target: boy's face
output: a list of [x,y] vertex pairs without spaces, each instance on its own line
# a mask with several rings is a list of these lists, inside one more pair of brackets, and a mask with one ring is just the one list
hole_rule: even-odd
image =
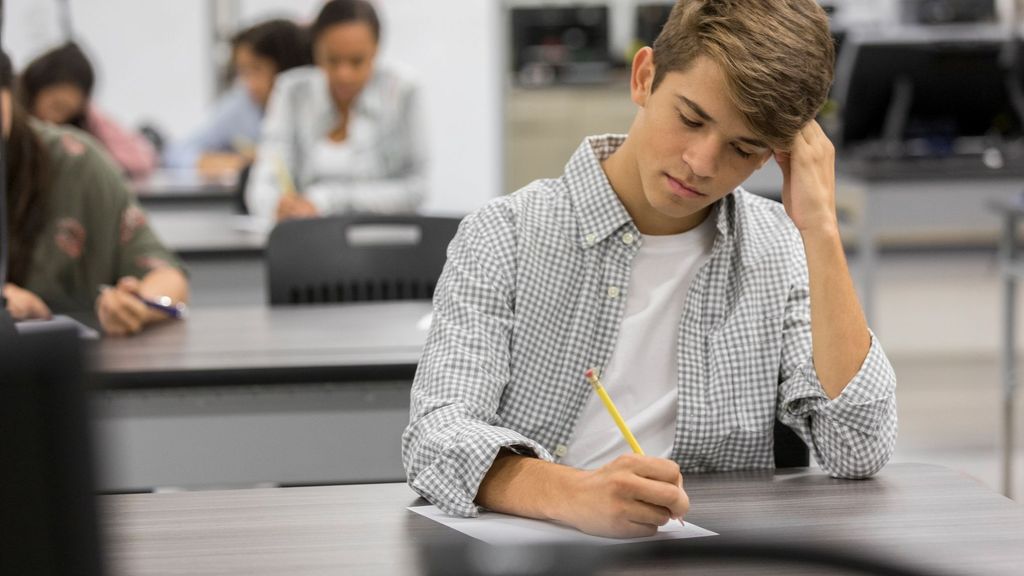
[[654,77],[653,55],[646,47],[647,55],[639,54],[634,64],[632,98],[641,108],[629,135],[634,141],[639,174],[650,218],[661,221],[670,229],[672,223],[698,213],[731,192],[767,161],[773,152],[769,146],[757,138],[730,99],[724,74],[711,59],[699,56],[687,70],[667,73],[654,92],[649,91]]

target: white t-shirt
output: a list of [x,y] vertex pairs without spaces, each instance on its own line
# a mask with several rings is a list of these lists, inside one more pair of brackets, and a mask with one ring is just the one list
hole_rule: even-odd
[[[678,401],[678,367],[676,361],[681,318],[687,292],[694,276],[710,255],[715,236],[715,219],[713,211],[699,226],[682,234],[663,236],[643,236],[641,245],[633,259],[624,315],[611,359],[601,375],[602,383],[647,455],[669,457],[673,445]],[[592,393],[579,417],[572,440],[561,463],[583,469],[596,469],[631,450],[597,395]]]

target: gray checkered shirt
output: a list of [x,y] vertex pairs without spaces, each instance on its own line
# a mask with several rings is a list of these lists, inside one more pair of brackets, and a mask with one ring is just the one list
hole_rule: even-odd
[[[411,487],[447,513],[470,517],[479,513],[474,500],[483,477],[503,446],[553,462],[564,455],[592,387],[583,378],[586,368],[605,365],[612,354],[625,305],[632,260],[643,239],[599,166],[624,140],[624,135],[588,137],[574,154],[561,178],[537,181],[510,196],[499,198],[465,219],[448,250],[448,260],[435,294],[433,322],[412,389],[410,423],[403,436],[403,459]],[[713,251],[695,277],[686,298],[676,350],[678,366],[678,408],[672,457],[685,473],[774,467],[773,429],[776,418],[793,428],[811,448],[816,462],[835,477],[865,477],[881,469],[893,452],[897,426],[894,373],[874,335],[865,362],[837,399],[826,398],[812,364],[808,277],[801,237],[781,205],[738,189],[719,202]],[[623,240],[627,232],[639,241]]]

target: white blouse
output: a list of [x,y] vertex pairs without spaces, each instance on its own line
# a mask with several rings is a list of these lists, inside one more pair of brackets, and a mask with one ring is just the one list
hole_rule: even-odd
[[330,96],[326,77],[320,69],[314,66],[292,69],[278,76],[268,106],[262,129],[261,143],[246,188],[247,207],[253,215],[273,218],[281,192],[282,165],[286,169],[297,190],[315,205],[321,214],[356,212],[389,213],[412,213],[422,203],[426,188],[425,156],[417,90],[412,82],[397,71],[378,62],[372,77],[352,106],[345,141],[332,142],[328,135],[339,123],[338,112]]

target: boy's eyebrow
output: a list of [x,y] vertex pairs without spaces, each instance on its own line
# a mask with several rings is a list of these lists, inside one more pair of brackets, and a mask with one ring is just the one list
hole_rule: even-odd
[[687,105],[702,119],[713,124],[715,121],[703,108],[693,101],[682,95],[676,95],[680,100]]
[[[692,111],[705,121],[711,123],[715,123],[715,120],[699,105],[697,103],[682,95],[677,95],[678,99],[692,109]],[[744,137],[738,137],[737,140],[755,147],[764,148],[769,148],[768,144],[754,138]]]

